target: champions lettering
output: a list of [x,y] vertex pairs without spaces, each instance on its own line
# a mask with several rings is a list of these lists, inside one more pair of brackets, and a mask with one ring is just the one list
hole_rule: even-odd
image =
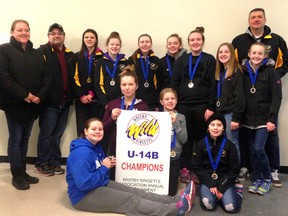
[[127,132],[127,137],[134,140],[138,139],[140,136],[145,135],[151,137],[152,137],[158,132],[159,126],[157,119],[153,119],[149,121],[146,121],[142,122],[139,126],[134,123],[127,129],[126,134]]
[[154,164],[138,163],[127,163],[125,162],[121,164],[122,171],[123,170],[132,170],[147,171],[162,172],[163,170],[163,164]]

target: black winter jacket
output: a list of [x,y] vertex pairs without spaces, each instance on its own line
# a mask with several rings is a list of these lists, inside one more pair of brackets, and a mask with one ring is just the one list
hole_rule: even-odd
[[241,121],[242,115],[245,109],[245,105],[246,101],[244,93],[243,76],[243,72],[239,69],[237,69],[237,70],[231,77],[225,78],[221,90],[220,100],[220,105],[218,108],[216,105],[216,110],[217,112],[221,112],[223,114],[232,113],[232,121],[240,123]]
[[73,87],[74,93],[76,99],[80,99],[83,96],[89,94],[90,90],[94,95],[93,100],[97,100],[97,98],[95,90],[95,81],[94,83],[95,75],[96,71],[95,73],[96,66],[98,62],[103,56],[103,55],[102,51],[98,49],[95,53],[93,59],[93,61],[91,71],[89,76],[91,80],[90,84],[87,82],[88,74],[88,61],[84,55],[80,57],[80,52],[76,53],[77,59],[76,67],[74,77]]
[[280,36],[276,34],[271,32],[271,29],[267,26],[265,24],[264,29],[264,33],[261,38],[257,39],[255,38],[251,32],[250,27],[248,28],[246,32],[238,36],[233,39],[232,43],[235,49],[236,56],[240,64],[241,64],[244,59],[248,58],[248,51],[251,45],[255,42],[260,42],[266,45],[268,51],[269,57],[270,58],[272,58],[275,62],[275,68],[280,78],[284,76],[288,71],[288,52],[286,43],[284,39]]
[[[192,159],[192,168],[202,184],[206,185],[209,188],[216,187],[222,194],[229,188],[234,185],[239,172],[240,171],[239,166],[239,160],[237,151],[235,145],[231,141],[227,139],[223,150],[220,159],[216,172],[218,176],[218,180],[213,180],[212,177],[213,171],[205,143],[205,139],[201,139],[196,143],[193,154]],[[224,136],[218,137],[219,138],[215,141],[208,135],[209,144],[213,159],[215,162]]]
[[70,50],[68,49],[65,50],[65,55],[67,74],[67,85],[68,89],[66,95],[67,93],[68,98],[64,102],[63,99],[63,81],[62,74],[58,57],[53,47],[51,47],[48,43],[44,45],[41,45],[39,49],[38,49],[43,55],[47,66],[49,71],[51,74],[52,83],[46,102],[45,100],[45,105],[50,107],[54,107],[57,108],[66,104],[71,105],[73,102],[74,97],[72,91],[73,76],[74,76],[76,61],[76,57],[74,53]]
[[[160,105],[159,98],[160,91],[161,91],[163,86],[162,71],[162,64],[160,63],[160,59],[156,56],[152,50],[150,50],[149,55],[149,61],[148,78],[147,82],[149,83],[149,87],[144,87],[144,84],[146,81],[144,77],[143,72],[140,60],[141,52],[138,48],[137,53],[135,60],[132,55],[128,60],[130,64],[134,64],[139,83],[139,86],[136,92],[136,98],[142,99],[143,101],[149,105]],[[146,66],[146,61],[143,57],[144,67]]]
[[[215,58],[211,55],[207,53],[203,52],[203,56],[199,63],[193,79],[194,87],[189,89],[188,85],[190,81],[189,70],[189,61],[190,53],[182,55],[174,64],[172,82],[172,86],[176,91],[178,95],[178,103],[183,104],[190,104],[197,109],[197,107],[202,106],[206,106],[209,110],[213,111],[215,110],[216,96],[216,91],[215,68]],[[192,64],[194,68],[196,62],[198,58],[193,56],[193,60]]]
[[275,74],[275,70],[272,66],[264,65],[260,66],[258,70],[258,74],[255,85],[256,91],[253,95],[250,91],[252,85],[247,68],[244,64],[243,68],[244,74],[244,91],[246,98],[246,108],[243,114],[242,124],[247,126],[256,127],[262,125],[266,125],[267,122],[271,122],[275,124],[277,118],[281,103],[282,97],[281,82],[280,78],[276,72]]
[[10,43],[2,44],[0,47],[0,105],[11,104],[28,104],[24,100],[30,92],[40,98],[41,104],[45,100],[50,86],[50,78],[49,73],[45,65],[44,60],[42,56],[38,51],[34,49],[31,41],[28,41],[25,51],[22,47],[20,42],[16,41],[14,37],[11,36]]

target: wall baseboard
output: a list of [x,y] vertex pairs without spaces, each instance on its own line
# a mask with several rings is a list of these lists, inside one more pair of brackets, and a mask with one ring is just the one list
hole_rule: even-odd
[[[27,164],[35,164],[36,160],[36,157],[28,157],[26,158]],[[283,173],[288,174],[288,166],[280,166],[279,171],[279,173]],[[10,162],[8,160],[8,156],[0,156],[0,163],[6,163]],[[61,158],[61,163],[62,165],[66,165],[66,162],[67,158]]]

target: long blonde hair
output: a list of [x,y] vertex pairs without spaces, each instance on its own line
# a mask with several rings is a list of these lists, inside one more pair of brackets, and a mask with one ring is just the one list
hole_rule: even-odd
[[227,46],[230,52],[230,59],[228,63],[228,66],[226,72],[226,76],[225,78],[231,77],[237,70],[238,68],[241,72],[242,70],[242,69],[236,58],[234,48],[232,44],[227,42],[223,42],[218,48],[216,56],[216,64],[215,79],[218,80],[220,79],[220,71],[224,69],[224,65],[219,61],[219,56],[218,58],[220,48],[223,46]]

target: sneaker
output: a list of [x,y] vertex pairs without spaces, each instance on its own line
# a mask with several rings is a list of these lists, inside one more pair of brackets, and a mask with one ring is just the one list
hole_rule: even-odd
[[272,185],[272,179],[265,179],[262,184],[258,189],[257,193],[261,195],[266,195],[270,192]]
[[177,216],[184,216],[188,214],[188,213],[191,209],[192,208],[195,196],[195,185],[193,181],[190,181],[187,186],[185,190],[184,190],[182,194],[181,199],[180,201],[176,203],[177,211]]
[[24,173],[23,177],[25,182],[29,184],[37,184],[39,182],[39,178],[30,176],[27,172],[24,172]]
[[248,192],[255,193],[259,192],[258,191],[258,188],[261,186],[263,181],[259,179],[256,179],[248,188]]
[[188,183],[190,180],[190,173],[188,169],[187,168],[183,168],[181,169],[180,178],[180,182],[183,183]]
[[278,171],[277,169],[273,170],[272,170],[271,174],[272,178],[272,182],[274,187],[280,188],[282,187],[282,183],[280,179],[279,180]]
[[36,173],[40,174],[41,175],[46,177],[53,176],[54,174],[53,170],[51,168],[48,164],[42,164],[44,165],[37,166],[36,169]]
[[244,181],[248,178],[249,174],[249,170],[245,167],[243,167],[240,169],[240,173],[238,175],[237,179],[240,181]]
[[53,166],[52,168],[54,172],[55,175],[60,175],[65,173],[65,169],[61,168],[61,166],[59,165],[55,165],[57,166]]

